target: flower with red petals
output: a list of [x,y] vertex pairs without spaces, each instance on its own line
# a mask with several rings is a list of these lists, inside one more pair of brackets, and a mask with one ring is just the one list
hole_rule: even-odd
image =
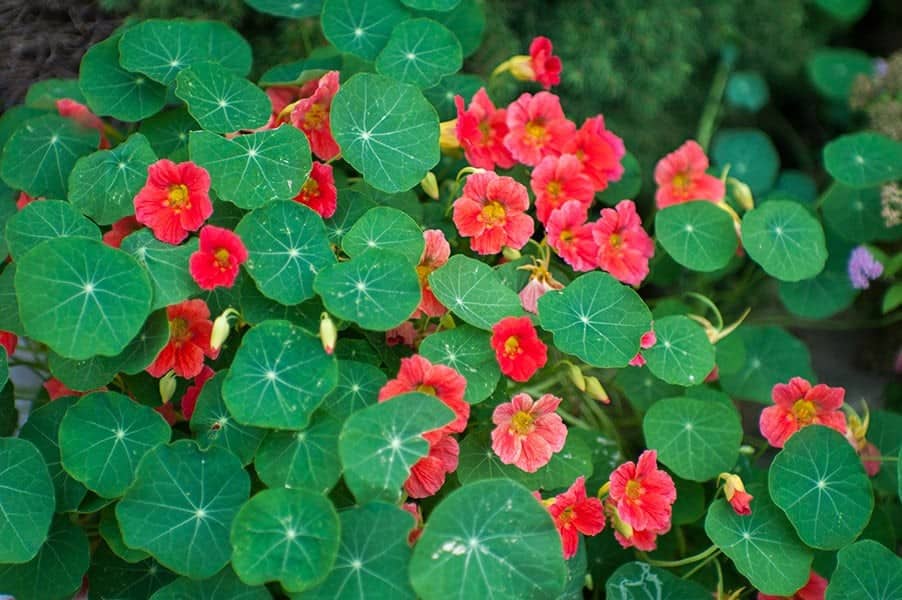
[[624,170],[621,161],[626,153],[625,147],[622,139],[607,129],[602,114],[586,119],[575,135],[569,137],[563,147],[562,152],[575,155],[582,165],[585,173],[592,183],[594,191],[603,191],[612,182],[616,182],[623,176]]
[[700,145],[695,140],[690,140],[660,160],[655,167],[654,176],[658,188],[655,197],[658,208],[662,209],[672,205],[698,200],[717,202],[723,200],[725,193],[725,185],[720,179],[706,173],[709,163],[708,159]]
[[443,315],[447,310],[435,296],[431,289],[428,277],[436,269],[444,265],[450,257],[450,246],[441,230],[432,229],[423,231],[425,247],[416,270],[419,278],[422,298],[414,317],[422,315],[437,317]]
[[525,187],[512,178],[486,171],[475,173],[468,177],[463,188],[462,196],[455,201],[453,207],[453,220],[461,236],[470,238],[470,247],[479,254],[497,254],[505,245],[518,250],[525,245],[534,232],[534,224],[531,217],[525,213],[529,205],[528,193]]
[[549,394],[544,395],[536,402],[527,393],[521,393],[514,396],[510,402],[498,405],[493,412],[492,421],[496,426],[492,432],[492,449],[504,464],[512,464],[525,471],[531,473],[546,465],[554,453],[561,451],[566,441],[567,429],[559,415],[555,412],[562,399]]
[[635,204],[630,200],[622,200],[614,209],[608,208],[602,209],[601,218],[594,224],[593,235],[598,248],[597,265],[617,279],[630,285],[638,286],[649,272],[649,261],[654,254],[654,242],[642,227],[641,220],[636,211]]
[[415,348],[418,333],[414,324],[410,321],[405,321],[398,326],[385,332],[385,338],[386,344],[390,347],[402,345],[412,348]]
[[446,474],[455,471],[458,465],[459,449],[458,443],[452,436],[436,432],[429,432],[423,435],[429,444],[429,453],[411,466],[411,473],[404,485],[405,490],[411,498],[423,498],[435,495],[445,482]]
[[197,400],[206,382],[215,375],[215,371],[205,364],[200,373],[195,376],[192,385],[188,387],[180,402],[181,412],[185,419],[190,421],[193,415],[196,406]]
[[[52,401],[62,397],[80,397],[86,395],[89,391],[77,391],[70,388],[61,381],[55,377],[51,377],[47,380],[43,382],[43,388],[47,391],[49,399]],[[105,387],[99,389],[106,389]]]
[[536,371],[545,365],[547,361],[547,347],[539,338],[535,328],[529,317],[505,317],[492,327],[491,345],[494,350],[502,373],[514,380],[520,382],[527,382]]
[[841,410],[844,401],[845,389],[840,387],[830,387],[824,384],[813,386],[807,381],[799,377],[794,377],[787,384],[779,383],[772,388],[772,399],[776,405],[765,408],[760,414],[759,425],[762,434],[773,447],[782,448],[787,440],[800,429],[809,425],[816,424],[827,426],[845,435],[847,427],[846,416]]
[[23,191],[20,191],[16,203],[17,210],[22,210],[26,206],[32,203],[32,202],[46,200],[46,197],[33,197],[29,195]]
[[98,130],[100,136],[99,149],[105,149],[110,148],[110,144],[105,134],[105,126],[102,120],[90,110],[87,106],[69,98],[64,98],[56,100],[56,107],[60,116],[68,118],[87,128]]
[[658,469],[656,459],[656,450],[645,450],[636,463],[629,461],[617,467],[610,476],[610,498],[615,504],[619,519],[635,530],[669,530],[672,513],[672,505],[676,499],[676,490],[672,479],[665,471]]
[[460,96],[454,97],[457,114],[455,132],[458,142],[463,149],[466,160],[474,167],[491,170],[497,167],[507,169],[517,164],[504,144],[504,138],[508,131],[506,120],[507,113],[506,109],[495,107],[484,88],[480,88],[473,97],[468,108],[464,109],[464,99]]
[[538,313],[538,301],[548,290],[558,290],[563,288],[562,284],[555,280],[548,270],[546,265],[542,264],[538,264],[531,267],[532,272],[526,285],[518,294],[524,309],[534,314]]
[[337,207],[337,190],[334,180],[333,167],[328,164],[314,162],[310,175],[294,200],[311,208],[325,219],[333,216]]
[[199,241],[199,250],[192,253],[189,262],[189,270],[192,277],[199,287],[206,290],[212,290],[219,286],[226,287],[232,287],[239,272],[239,266],[247,260],[248,252],[239,236],[230,230],[210,225],[206,225],[200,232]]
[[750,502],[754,497],[746,492],[742,479],[737,475],[725,472],[718,475],[718,480],[723,479],[724,483],[723,488],[724,494],[727,501],[736,513],[743,516],[751,514]]
[[582,163],[573,154],[564,154],[560,156],[549,156],[542,159],[532,172],[530,186],[536,197],[535,205],[537,217],[540,222],[546,225],[552,212],[559,208],[565,203],[571,201],[576,201],[583,204],[587,210],[594,197],[594,191],[592,182],[584,172]]
[[162,159],[149,166],[147,182],[134,198],[135,214],[137,221],[149,227],[159,240],[172,244],[179,244],[187,237],[189,232],[198,230],[204,222],[213,212],[212,204],[209,196],[210,177],[207,171],[191,162],[175,163],[167,159]]
[[309,140],[312,152],[321,160],[326,161],[333,159],[340,153],[340,149],[332,134],[330,124],[330,114],[332,101],[339,88],[339,71],[329,71],[319,79],[316,90],[308,97],[300,99],[291,110],[290,119],[292,124],[303,131]]
[[[657,340],[654,331],[649,331],[641,335],[640,342],[640,349],[648,349],[654,346]],[[629,366],[641,367],[646,364],[646,360],[640,350],[629,362]]]
[[567,491],[556,496],[547,507],[554,521],[561,539],[564,558],[568,559],[575,555],[578,549],[579,539],[579,533],[589,536],[597,535],[604,529],[605,521],[602,503],[598,498],[587,496],[585,486],[585,477],[579,476]]
[[609,498],[604,504],[605,514],[610,518],[614,533],[615,538],[624,549],[634,547],[639,550],[649,552],[656,549],[656,544],[657,536],[668,532],[670,527],[658,529],[654,528],[650,529],[637,529],[621,519],[616,507],[616,503]]
[[174,406],[169,402],[154,407],[154,411],[161,415],[170,427],[175,425],[179,420],[179,416],[176,411]]
[[546,230],[549,246],[556,251],[559,256],[576,271],[590,271],[597,267],[596,260],[599,250],[594,238],[594,226],[586,223],[587,215],[587,207],[580,202],[571,200],[552,212],[546,224]]
[[561,59],[557,56],[553,55],[553,47],[551,41],[546,37],[542,36],[538,36],[531,42],[529,50],[530,57],[529,66],[532,73],[531,79],[539,83],[547,89],[560,83],[560,76],[562,69],[562,64]]
[[824,600],[828,581],[813,571],[811,571],[809,579],[803,587],[798,590],[791,596],[778,596],[766,594],[759,592],[757,596],[757,600]]
[[560,155],[567,141],[575,132],[575,125],[565,117],[558,97],[548,92],[540,92],[534,95],[525,93],[507,107],[507,125],[509,130],[504,139],[504,143],[515,160],[525,165],[536,166],[544,157]]
[[120,219],[113,223],[111,229],[103,234],[103,242],[109,246],[116,248],[120,248],[123,239],[135,231],[143,227],[134,216],[130,215]]
[[397,377],[387,382],[381,389],[377,401],[382,402],[401,394],[412,392],[419,392],[434,396],[454,411],[455,420],[436,431],[443,433],[458,433],[464,431],[470,412],[470,405],[463,399],[467,381],[453,368],[432,363],[420,354],[402,358]]
[[418,503],[414,502],[404,502],[401,507],[404,511],[408,512],[414,519],[414,525],[409,532],[407,541],[410,546],[413,546],[422,534],[424,523],[422,512]]
[[169,322],[170,336],[166,345],[146,370],[152,377],[161,377],[170,370],[174,370],[176,375],[185,378],[193,378],[202,372],[205,357],[216,358],[219,352],[210,348],[210,338],[213,326],[208,308],[205,302],[199,299],[192,299],[167,307],[167,314]]
[[18,340],[18,336],[14,333],[6,331],[0,331],[0,344],[5,350],[8,358],[13,355],[17,346]]

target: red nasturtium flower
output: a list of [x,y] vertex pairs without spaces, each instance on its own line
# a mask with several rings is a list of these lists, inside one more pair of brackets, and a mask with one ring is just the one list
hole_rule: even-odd
[[736,513],[743,516],[751,514],[750,502],[754,497],[747,493],[741,478],[737,475],[725,472],[718,475],[718,480],[722,479],[724,481],[723,490],[726,499]]
[[757,600],[824,600],[828,581],[813,571],[811,571],[809,579],[806,584],[791,596],[779,596],[764,594],[759,592],[757,596]]
[[590,271],[597,267],[596,261],[598,252],[598,247],[594,241],[593,226],[586,223],[587,217],[587,207],[583,203],[572,200],[552,212],[546,224],[546,231],[549,246],[554,249],[561,258],[576,271]]
[[602,208],[601,217],[594,225],[593,236],[598,248],[597,265],[617,279],[630,285],[638,286],[649,273],[649,261],[654,254],[654,242],[642,227],[641,220],[636,211],[635,204],[630,200],[622,200],[613,208]]
[[124,238],[143,227],[134,216],[130,215],[120,219],[113,223],[111,229],[103,234],[102,240],[106,245],[119,249]]
[[583,204],[587,210],[594,197],[594,191],[592,182],[584,172],[582,163],[573,154],[564,154],[560,156],[549,156],[542,159],[532,172],[530,186],[536,197],[535,205],[538,220],[543,224],[547,224],[551,213],[568,201],[576,201]]
[[525,93],[507,107],[507,125],[509,130],[503,142],[515,160],[525,165],[536,166],[544,157],[560,155],[565,144],[575,131],[575,125],[565,117],[558,97],[548,92],[540,92],[534,95]]
[[[194,377],[192,385],[188,387],[180,402],[180,406],[182,414],[186,420],[190,421],[193,415],[196,406],[197,400],[206,382],[214,376],[215,372],[209,366],[204,365],[200,373]],[[171,406],[171,403],[166,404]]]
[[676,490],[670,475],[657,467],[655,450],[647,450],[641,454],[636,464],[630,461],[621,465],[611,474],[610,481],[609,501],[618,522],[618,540],[624,547],[644,545],[650,540],[653,545],[655,536],[670,530],[671,523],[672,506],[676,499]]
[[461,197],[455,200],[453,207],[453,220],[461,236],[470,238],[470,246],[476,252],[484,255],[499,253],[505,245],[518,250],[525,245],[534,232],[534,224],[531,217],[525,213],[529,205],[529,200],[526,188],[511,177],[501,176],[489,171],[475,173],[467,177]]
[[407,346],[411,348],[415,348],[418,336],[418,332],[412,321],[407,320],[396,327],[385,331],[385,340],[387,345],[391,347],[401,345]]
[[608,187],[609,183],[618,181],[623,176],[624,170],[621,161],[626,153],[625,147],[622,139],[607,129],[602,114],[586,119],[575,135],[569,137],[563,147],[562,152],[574,155],[581,162],[585,173],[591,181],[595,191],[602,191]]
[[554,454],[563,448],[567,435],[567,429],[559,415],[555,412],[562,399],[549,394],[543,395],[538,401],[534,401],[527,393],[514,395],[510,402],[498,405],[493,412],[492,421],[496,426],[492,433],[492,449],[504,464],[512,464],[525,471],[531,473],[546,465]]
[[16,203],[17,210],[22,210],[26,206],[36,201],[41,201],[47,199],[44,197],[33,197],[29,195],[23,191],[20,191]]
[[425,498],[433,495],[444,485],[446,474],[456,470],[458,465],[459,449],[457,441],[450,435],[437,432],[428,432],[422,435],[429,444],[429,453],[411,466],[411,473],[404,485],[405,490],[411,498]]
[[840,387],[830,387],[824,384],[813,386],[807,381],[799,377],[794,377],[787,384],[779,383],[772,388],[772,399],[775,404],[762,410],[759,421],[761,433],[773,447],[782,448],[787,440],[800,429],[808,425],[817,424],[829,427],[845,435],[847,427],[846,416],[841,410],[844,401],[845,389]]
[[337,190],[334,180],[333,168],[329,164],[314,162],[310,175],[294,200],[311,208],[325,219],[333,216],[337,208]]
[[534,80],[547,89],[560,83],[560,76],[562,69],[562,64],[561,59],[557,56],[553,55],[553,49],[552,42],[546,37],[542,36],[538,36],[531,42],[529,50],[530,59],[528,65],[531,75],[530,80]]
[[455,412],[455,420],[437,431],[444,433],[459,433],[465,430],[470,411],[470,405],[463,399],[467,381],[453,368],[432,363],[420,354],[402,358],[397,377],[387,382],[381,389],[377,401],[382,402],[401,394],[412,392],[419,392],[435,396]]
[[189,270],[192,277],[199,287],[206,290],[211,290],[217,287],[232,287],[238,274],[240,265],[248,259],[248,252],[239,236],[230,230],[210,225],[206,225],[200,232],[199,241],[199,250],[192,253],[189,262]]
[[340,153],[340,149],[331,132],[330,119],[331,103],[339,88],[339,71],[329,71],[319,79],[316,90],[308,97],[300,99],[291,111],[290,118],[292,124],[303,131],[309,140],[312,152],[321,160],[327,161],[333,159]]
[[149,227],[157,238],[166,243],[179,244],[188,236],[189,232],[198,230],[204,222],[213,212],[212,204],[209,196],[210,177],[207,171],[191,162],[175,163],[167,159],[162,159],[148,167],[148,177],[144,186],[134,198],[135,216],[138,222]]
[[446,263],[450,256],[450,246],[441,230],[432,229],[423,231],[425,247],[417,269],[422,296],[420,303],[414,317],[422,315],[433,317],[442,316],[447,310],[435,296],[431,289],[428,278],[433,271]]
[[69,98],[63,98],[56,101],[57,112],[62,116],[70,119],[85,127],[97,130],[100,134],[100,138],[99,149],[105,149],[110,148],[110,144],[105,134],[105,127],[103,121],[88,108],[87,106]]
[[422,512],[418,503],[414,502],[404,502],[401,507],[402,509],[412,515],[414,519],[414,525],[408,534],[408,545],[413,546],[422,534],[424,523]]
[[640,341],[640,350],[629,362],[629,366],[641,367],[646,364],[646,360],[640,351],[643,349],[648,349],[654,346],[657,340],[654,331],[648,331],[641,336]]
[[[61,381],[55,377],[51,377],[42,384],[45,390],[47,391],[49,399],[52,401],[62,397],[66,397],[70,396],[79,397],[83,396],[89,392],[85,391],[77,391],[70,388]],[[100,389],[106,389],[105,387]]]
[[693,140],[689,140],[677,149],[664,157],[656,164],[654,175],[655,181],[658,186],[656,193],[656,201],[658,209],[695,200],[705,200],[719,203],[725,196],[725,186],[722,180],[705,172],[709,165],[708,159],[700,145]]
[[8,357],[13,355],[17,346],[18,340],[18,336],[14,333],[6,331],[0,331],[0,344],[5,350]]
[[497,167],[505,169],[511,168],[516,163],[503,142],[508,130],[506,119],[506,109],[495,107],[484,88],[480,88],[473,97],[468,108],[464,109],[464,99],[460,96],[454,97],[457,114],[455,133],[459,143],[464,151],[465,158],[472,166],[493,171]]
[[527,382],[547,361],[547,347],[539,338],[535,329],[529,317],[505,317],[492,327],[491,345],[494,350],[502,373],[514,380],[520,382]]
[[579,476],[568,490],[558,495],[553,499],[545,502],[561,538],[563,554],[565,559],[569,559],[577,553],[579,542],[579,533],[589,536],[597,535],[604,529],[605,521],[602,503],[598,498],[587,496],[585,486],[585,477]]
[[167,307],[167,315],[169,320],[170,336],[169,341],[146,370],[152,377],[161,377],[170,370],[174,370],[176,375],[185,378],[193,378],[202,372],[205,357],[216,358],[219,352],[210,348],[210,339],[213,325],[210,319],[210,313],[205,301],[198,299],[192,299]]

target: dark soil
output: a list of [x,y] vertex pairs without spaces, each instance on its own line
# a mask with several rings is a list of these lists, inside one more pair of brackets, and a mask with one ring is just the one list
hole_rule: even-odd
[[84,0],[0,0],[0,56],[4,57],[0,65],[0,112],[22,101],[29,85],[36,81],[51,78],[77,78],[79,63],[86,49],[107,37],[120,24],[120,18],[104,13],[95,2]]

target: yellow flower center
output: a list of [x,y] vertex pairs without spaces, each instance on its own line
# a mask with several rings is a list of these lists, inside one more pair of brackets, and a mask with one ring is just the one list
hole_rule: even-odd
[[189,191],[186,185],[182,184],[177,184],[169,187],[167,195],[167,206],[178,212],[182,209],[191,209]]
[[490,123],[487,121],[480,121],[477,127],[480,132],[481,136],[481,141],[482,145],[489,145],[492,137],[492,132]]
[[574,237],[574,233],[570,230],[564,230],[559,234],[559,239],[562,243],[567,244],[573,243]]
[[519,411],[514,414],[511,421],[510,430],[519,435],[527,435],[532,432],[534,420],[533,415],[526,411]]
[[558,515],[557,520],[559,524],[565,527],[570,527],[570,525],[575,516],[574,514],[573,507],[567,507]]
[[613,233],[609,239],[609,243],[612,248],[618,248],[621,244],[622,240],[619,234]]
[[526,138],[526,142],[534,146],[541,146],[545,142],[546,132],[546,128],[543,119],[538,119],[527,122],[525,126]]
[[553,180],[547,184],[546,189],[547,194],[555,198],[561,194],[562,188],[560,181]]
[[494,227],[503,225],[506,220],[506,211],[503,205],[496,201],[491,201],[482,208],[481,215],[482,221],[489,227]]
[[417,273],[421,287],[428,287],[428,277],[430,273],[434,270],[431,266],[427,265],[420,265],[416,267]]
[[795,402],[792,407],[791,412],[796,421],[803,425],[810,424],[813,420],[817,412],[816,407],[812,401],[801,399]]
[[514,358],[523,352],[522,348],[520,346],[518,338],[515,336],[511,336],[504,342],[504,353],[506,357],[510,358]]
[[177,345],[180,345],[190,339],[191,335],[189,326],[187,321],[179,316],[169,321],[170,331],[170,340]]
[[679,172],[673,177],[672,184],[674,188],[678,191],[683,192],[687,191],[691,183],[691,178],[687,172]]
[[436,389],[432,386],[424,384],[420,384],[416,389],[416,391],[425,394],[429,395],[436,396]]
[[314,103],[307,112],[304,117],[304,127],[308,129],[315,130],[319,129],[322,127],[328,116],[325,108],[322,104]]
[[634,501],[638,500],[641,496],[643,491],[641,484],[638,480],[632,479],[626,484],[625,493],[629,500]]
[[230,254],[228,250],[224,248],[219,248],[213,253],[214,259],[217,265],[221,270],[227,270],[230,266]]
[[314,178],[310,177],[303,186],[301,191],[304,196],[309,197],[313,197],[319,195],[319,186],[317,182]]

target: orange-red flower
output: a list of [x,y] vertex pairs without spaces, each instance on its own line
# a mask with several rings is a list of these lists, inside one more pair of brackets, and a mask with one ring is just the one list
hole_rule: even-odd
[[757,596],[757,600],[824,600],[828,581],[813,571],[811,571],[809,579],[806,584],[791,596],[777,596],[766,594],[759,592]]
[[455,420],[436,431],[443,433],[458,433],[464,431],[470,412],[470,406],[463,398],[467,381],[453,368],[432,363],[421,355],[415,355],[401,359],[400,369],[396,378],[388,381],[381,389],[377,401],[382,402],[401,394],[412,392],[419,392],[434,396],[455,412]]
[[754,497],[747,493],[741,478],[737,475],[730,473],[722,473],[718,476],[718,480],[723,479],[724,483],[723,488],[724,494],[727,501],[736,513],[743,516],[751,514],[750,502]]
[[587,496],[585,488],[585,477],[579,476],[568,490],[556,496],[548,505],[548,509],[554,521],[561,539],[564,558],[568,559],[575,555],[578,549],[579,539],[579,533],[589,536],[597,535],[604,529],[605,521],[602,503],[598,498]]
[[291,110],[290,119],[292,124],[303,131],[309,140],[312,152],[321,160],[327,161],[333,159],[340,153],[340,149],[331,132],[330,119],[331,103],[339,88],[339,71],[329,71],[320,78],[316,89],[311,96],[300,99]]
[[215,371],[205,364],[200,373],[194,377],[192,385],[188,387],[180,402],[180,406],[182,414],[186,420],[190,421],[193,415],[198,398],[206,382],[215,375]]
[[214,210],[209,196],[210,177],[207,171],[191,162],[175,163],[167,159],[162,159],[148,167],[148,177],[145,185],[134,198],[135,214],[137,221],[149,227],[159,240],[172,244],[179,244],[187,237],[190,231],[197,231]]
[[337,208],[337,190],[334,180],[333,168],[329,164],[314,162],[310,175],[294,200],[311,208],[325,219],[333,216]]
[[583,165],[575,155],[569,154],[564,154],[560,156],[549,156],[542,159],[532,172],[530,186],[536,198],[535,204],[537,217],[540,222],[547,225],[550,214],[568,201],[576,201],[583,204],[587,210],[594,197],[594,191],[592,182],[584,172]]
[[597,267],[596,261],[599,250],[594,240],[593,226],[586,223],[587,217],[587,210],[586,205],[572,199],[551,213],[546,225],[548,245],[555,250],[560,257],[576,271],[590,271]]
[[464,99],[460,96],[455,96],[455,104],[457,111],[455,134],[464,152],[465,158],[472,166],[489,170],[499,167],[505,169],[510,168],[516,163],[503,142],[508,130],[506,122],[507,109],[495,107],[484,88],[480,88],[473,97],[468,108],[464,109]]
[[637,462],[628,461],[613,471],[610,478],[610,498],[615,504],[619,519],[635,530],[669,530],[672,513],[672,505],[676,499],[676,491],[672,478],[665,472],[657,468],[656,451],[647,449],[640,456]]
[[641,220],[636,211],[635,204],[630,200],[622,200],[614,209],[608,208],[602,209],[601,218],[594,224],[593,235],[598,248],[597,265],[617,279],[630,285],[638,286],[649,273],[649,261],[654,253],[654,242],[642,227]]
[[17,346],[18,340],[18,336],[14,333],[6,331],[0,331],[0,344],[5,350],[8,358],[13,355]]
[[103,121],[88,108],[87,106],[69,98],[61,98],[56,101],[57,112],[62,116],[72,120],[87,128],[96,129],[100,135],[99,149],[105,149],[110,148],[110,144],[105,133],[105,127]]
[[492,329],[491,345],[494,350],[502,373],[516,381],[525,382],[529,380],[535,372],[547,363],[547,347],[539,338],[535,329],[529,317],[506,317],[494,325]]
[[525,471],[531,473],[546,465],[554,453],[561,451],[566,441],[567,429],[559,415],[555,412],[562,399],[546,393],[535,403],[526,392],[514,396],[510,402],[498,405],[493,412],[492,421],[496,426],[492,432],[492,449],[504,464],[512,464]]
[[472,174],[467,179],[463,189],[462,196],[455,201],[453,207],[453,220],[461,236],[470,238],[470,247],[479,254],[497,254],[505,245],[518,250],[525,245],[534,232],[534,224],[531,217],[525,213],[529,205],[528,194],[525,187],[512,178],[486,171]]
[[166,345],[146,370],[152,377],[161,377],[170,370],[174,370],[176,375],[185,378],[193,378],[202,371],[204,364],[204,357],[216,358],[219,352],[210,348],[210,338],[213,326],[208,308],[205,302],[199,299],[192,299],[167,307],[167,314],[169,321],[170,337]]
[[458,467],[459,447],[457,441],[450,435],[437,432],[430,432],[423,435],[429,444],[429,453],[414,464],[411,469],[411,473],[404,485],[405,490],[411,498],[424,498],[434,495],[443,486],[447,473],[453,472]]
[[827,426],[845,435],[847,427],[846,417],[841,410],[844,401],[845,389],[840,387],[830,387],[824,384],[813,386],[807,381],[799,377],[794,377],[787,384],[779,383],[772,388],[772,399],[776,405],[765,408],[761,413],[759,423],[761,433],[773,447],[782,448],[787,440],[800,429],[809,425],[816,424]]
[[575,135],[569,137],[561,150],[565,153],[572,154],[581,162],[585,173],[591,181],[595,191],[601,191],[607,188],[609,183],[618,181],[623,176],[624,170],[621,162],[626,152],[622,139],[607,129],[602,114],[586,119]]
[[700,145],[693,140],[689,140],[659,161],[655,168],[654,177],[658,187],[655,198],[658,208],[662,209],[672,205],[697,200],[716,202],[723,200],[725,193],[725,185],[720,179],[706,173],[709,163],[708,159]]
[[417,270],[421,288],[422,298],[414,317],[422,315],[433,317],[442,316],[448,309],[437,299],[431,289],[428,278],[433,271],[446,263],[450,256],[450,247],[442,231],[437,229],[430,229],[423,232],[425,246]]
[[536,166],[545,156],[556,156],[561,154],[566,143],[576,130],[575,125],[565,117],[558,97],[550,92],[540,92],[534,95],[525,93],[507,107],[507,125],[509,130],[504,139],[504,143],[515,160],[525,165]]
[[201,289],[211,290],[217,287],[232,287],[238,274],[240,265],[248,259],[248,252],[239,236],[230,230],[210,225],[206,225],[201,231],[199,238],[199,250],[191,254],[189,262],[189,270],[192,277]]
[[116,248],[120,247],[123,239],[138,229],[143,228],[134,216],[130,215],[120,219],[113,223],[111,229],[103,234],[102,240],[106,244],[112,247]]
[[553,47],[551,41],[546,37],[542,36],[538,36],[531,42],[529,50],[530,60],[528,64],[532,73],[531,79],[539,83],[547,89],[560,83],[560,76],[562,69],[562,64],[561,59],[557,56],[553,55]]

